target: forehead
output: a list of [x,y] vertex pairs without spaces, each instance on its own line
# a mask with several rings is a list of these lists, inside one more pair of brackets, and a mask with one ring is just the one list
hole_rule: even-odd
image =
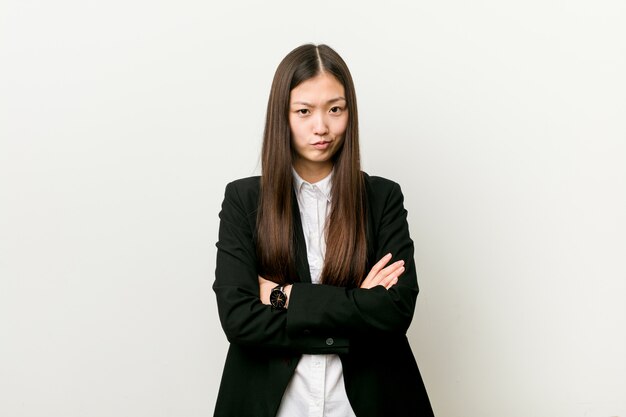
[[335,99],[339,97],[345,97],[345,91],[344,87],[333,75],[323,72],[314,77],[307,80],[301,83],[292,90],[290,94],[290,102],[301,101],[314,103],[319,102],[324,102]]

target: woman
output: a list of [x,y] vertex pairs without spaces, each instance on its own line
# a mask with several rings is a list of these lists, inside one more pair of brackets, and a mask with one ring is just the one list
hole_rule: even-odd
[[413,255],[401,190],[396,183],[360,172],[357,103],[352,79],[344,60],[328,46],[303,45],[288,53],[275,73],[268,104],[262,154],[262,175],[232,182],[227,186],[221,212],[215,284],[220,320],[230,344],[215,410],[215,416],[324,416],[328,417],[369,416],[433,416],[429,401],[405,334],[412,319],[418,289]]

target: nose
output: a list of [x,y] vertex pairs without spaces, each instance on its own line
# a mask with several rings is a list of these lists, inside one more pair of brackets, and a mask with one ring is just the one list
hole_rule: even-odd
[[323,114],[319,114],[314,118],[313,125],[313,132],[315,135],[322,136],[326,135],[328,132],[328,126],[326,122],[325,115]]

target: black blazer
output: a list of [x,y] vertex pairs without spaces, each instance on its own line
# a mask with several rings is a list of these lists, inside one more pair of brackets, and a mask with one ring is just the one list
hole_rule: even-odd
[[398,184],[385,179],[364,174],[367,198],[368,269],[387,253],[393,253],[393,260],[404,259],[406,270],[396,285],[387,290],[381,286],[370,289],[348,288],[311,284],[303,233],[296,198],[293,199],[297,275],[292,289],[288,311],[275,311],[260,302],[255,243],[260,177],[244,178],[227,185],[221,211],[215,281],[213,287],[216,294],[221,324],[230,343],[216,405],[215,416],[242,417],[272,417],[276,415],[283,393],[302,354],[339,354],[342,362],[347,396],[357,417],[406,416],[434,416],[416,363],[405,334],[412,320],[418,289],[414,259],[414,248],[409,233],[402,193]]

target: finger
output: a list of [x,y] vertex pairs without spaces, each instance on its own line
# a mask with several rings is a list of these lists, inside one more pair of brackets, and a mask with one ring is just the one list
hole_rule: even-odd
[[384,268],[387,263],[391,260],[393,254],[389,253],[384,256],[372,267],[369,275],[375,276],[378,272]]
[[368,282],[364,283],[367,287],[371,288],[378,285],[385,285],[387,281],[398,275],[396,271],[403,266],[404,262],[402,261],[398,261],[380,271],[374,276],[370,278]]
[[373,266],[363,282],[366,283],[372,281],[372,280],[384,267],[391,259],[392,255],[393,254],[389,253],[384,256]]
[[380,284],[386,280],[391,278],[392,275],[399,276],[396,273],[399,269],[404,267],[404,261],[400,260],[388,266],[379,272],[373,280],[376,284]]
[[403,267],[405,263],[403,260],[399,260],[383,269],[379,274],[388,275],[392,273],[401,267]]
[[382,284],[387,289],[393,285],[398,282],[398,277],[405,271],[405,267],[400,267],[381,282],[381,286]]
[[377,274],[372,277],[372,281],[377,283],[383,280],[391,274],[392,274],[399,268],[404,265],[404,261],[400,260],[395,262],[380,270]]
[[386,286],[385,284],[385,288],[388,289],[398,283],[398,277],[394,277]]
[[[390,288],[388,287],[394,284],[390,283],[396,278],[398,278],[405,271],[404,262],[402,261],[398,261],[388,267],[378,275],[382,276],[381,277],[377,284],[385,287],[386,288]],[[385,275],[382,275],[384,271]]]

